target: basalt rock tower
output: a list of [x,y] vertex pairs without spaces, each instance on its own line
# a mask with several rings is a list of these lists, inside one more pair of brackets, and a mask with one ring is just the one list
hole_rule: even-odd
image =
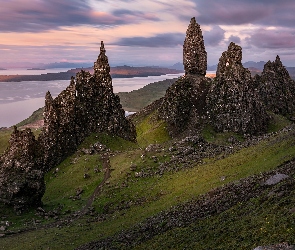
[[236,132],[242,134],[260,134],[266,132],[269,120],[269,117],[264,106],[260,101],[254,87],[254,83],[249,70],[243,67],[242,62],[242,48],[234,43],[233,42],[228,46],[228,50],[224,52],[220,58],[215,78],[210,88],[207,98],[207,109],[208,119],[216,131],[222,132],[227,131]]
[[261,100],[265,105],[266,109],[277,114],[286,115],[284,116],[294,117],[295,113],[295,82],[291,78],[288,72],[282,63],[279,56],[277,56],[274,62],[269,61],[265,64],[264,69],[261,76],[256,75],[255,79],[255,83]]
[[167,91],[159,110],[159,117],[163,119],[167,122],[169,132],[172,137],[176,136],[188,129],[193,130],[197,128],[199,123],[206,112],[205,108],[206,102],[205,102],[210,83],[210,79],[205,77],[207,66],[207,53],[205,49],[203,37],[199,24],[197,24],[195,18],[192,18],[187,30],[183,48],[183,62],[185,71],[185,75],[174,83]]
[[203,37],[202,32],[200,26],[196,21],[194,17],[193,17],[190,22],[190,23],[186,32],[186,35],[183,47],[183,61],[185,72],[185,74],[201,75],[204,76],[206,75],[207,65],[207,53],[205,49]]
[[72,78],[69,86],[54,99],[48,91],[46,94],[45,101],[44,126],[42,131],[37,140],[29,129],[24,131],[15,130],[11,137],[9,147],[0,159],[0,202],[14,206],[16,210],[25,208],[31,206],[37,206],[41,204],[41,199],[45,190],[44,179],[44,173],[56,166],[69,155],[73,153],[84,139],[93,132],[102,132],[121,137],[127,140],[136,141],[136,131],[134,125],[125,116],[125,112],[122,108],[119,97],[113,93],[112,80],[110,74],[110,68],[103,42],[102,42],[98,58],[94,65],[94,74],[92,75],[88,72],[82,71],[76,74],[76,78]]

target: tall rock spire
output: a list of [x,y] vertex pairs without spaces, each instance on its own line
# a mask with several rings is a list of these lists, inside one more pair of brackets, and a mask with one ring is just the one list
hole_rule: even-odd
[[205,49],[203,37],[201,29],[199,24],[197,23],[196,22],[195,17],[193,17],[190,23],[186,32],[186,36],[183,47],[183,61],[185,72],[185,74],[200,75],[205,76],[207,68],[207,53]]
[[107,53],[106,52],[103,41],[101,41],[100,53],[97,60],[94,64],[94,75],[95,77],[98,81],[106,86],[112,86],[112,80],[110,74],[110,66],[108,62],[108,58],[105,53]]

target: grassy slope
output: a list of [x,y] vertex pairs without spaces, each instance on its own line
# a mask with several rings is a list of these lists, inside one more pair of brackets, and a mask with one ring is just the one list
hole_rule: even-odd
[[[86,147],[97,141],[105,144],[113,150],[114,155],[111,159],[112,172],[109,184],[105,186],[101,195],[95,200],[93,205],[98,214],[94,217],[86,216],[75,221],[67,226],[43,229],[0,239],[0,249],[58,249],[71,249],[85,243],[106,237],[131,227],[144,219],[170,207],[187,201],[207,192],[216,187],[262,172],[274,169],[282,163],[295,157],[295,150],[294,135],[289,131],[276,134],[254,146],[243,149],[223,159],[206,159],[202,165],[197,165],[193,168],[171,173],[143,178],[136,178],[135,173],[141,169],[152,168],[158,164],[153,161],[153,156],[157,156],[159,160],[163,162],[170,159],[167,151],[147,152],[142,149],[151,143],[162,143],[164,147],[169,139],[164,123],[155,119],[153,114],[147,117],[140,118],[136,121],[138,134],[138,144],[129,143],[121,139],[103,135],[94,135],[88,138],[81,147]],[[246,246],[253,246],[272,238],[277,240],[294,241],[295,228],[288,225],[293,221],[293,215],[285,213],[278,205],[273,206],[259,202],[251,204],[239,204],[230,210],[223,213],[197,222],[186,228],[177,228],[163,234],[148,242],[144,242],[137,249],[145,249],[151,245],[156,249],[169,249],[173,246],[179,245],[179,249],[188,246],[199,249],[203,245],[211,249],[217,241],[227,237],[221,245],[225,250],[240,238],[235,232],[242,230]],[[93,167],[101,168],[101,158],[97,155],[85,155],[77,153],[58,166],[59,172],[55,178],[51,172],[46,175],[47,188],[43,200],[45,209],[49,210],[57,207],[62,204],[64,216],[69,212],[81,209],[95,187],[103,177],[102,173],[94,173]],[[21,228],[25,224],[33,226],[34,211],[30,211],[22,217],[16,216],[6,208],[3,212],[8,220],[13,222],[11,229]],[[266,214],[271,220],[270,225],[282,225],[278,228],[269,226],[266,234],[259,234],[260,238],[254,237],[267,223],[265,219]],[[80,200],[73,200],[68,197],[75,195],[77,188],[85,189]],[[222,136],[214,134],[210,137],[212,141],[216,140],[220,143]],[[90,179],[83,179],[83,173],[89,173]],[[136,171],[130,171],[130,165],[136,165]],[[281,121],[281,126],[287,123],[284,119],[276,119]],[[221,181],[220,176],[226,176],[225,181]],[[277,124],[271,129],[279,129]],[[249,234],[253,238],[246,239]],[[44,220],[43,224],[51,221]]]
[[118,94],[120,98],[121,102],[122,105],[125,110],[132,111],[138,111],[145,107],[154,101],[159,99],[165,95],[165,93],[169,86],[170,86],[176,81],[176,77],[175,79],[167,79],[162,81],[151,83],[147,85],[140,89],[129,92],[119,92]]

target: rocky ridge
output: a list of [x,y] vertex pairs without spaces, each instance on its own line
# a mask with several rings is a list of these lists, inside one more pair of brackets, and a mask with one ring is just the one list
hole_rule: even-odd
[[256,93],[250,71],[242,66],[242,48],[234,43],[233,42],[228,46],[228,50],[223,53],[219,61],[216,77],[211,86],[206,100],[208,119],[217,132],[231,131],[243,134],[257,134],[266,132],[269,119],[265,109],[260,101],[259,97]]
[[202,33],[199,25],[198,25],[193,17],[187,30],[183,48],[183,59],[185,70],[185,76],[177,81],[168,89],[159,109],[159,117],[167,122],[170,135],[174,137],[184,134],[194,134],[198,131],[205,125],[209,125],[213,127],[216,132],[234,132],[243,135],[257,135],[266,133],[271,118],[268,112],[271,112],[290,117],[295,115],[295,90],[295,83],[290,77],[278,56],[275,62],[268,62],[265,66],[264,71],[261,76],[256,76],[252,78],[250,71],[242,66],[242,48],[231,41],[229,45],[227,51],[223,52],[218,64],[216,75],[214,80],[205,77],[207,60]]
[[260,99],[265,105],[267,109],[277,114],[288,115],[286,116],[294,115],[295,105],[295,85],[287,70],[283,65],[281,61],[279,55],[274,62],[268,61],[265,65],[262,73],[260,76],[258,75],[254,78],[255,80],[256,87],[260,97]]
[[18,131],[16,126],[10,140],[10,145],[6,151],[1,157],[0,162],[0,202],[12,206],[17,210],[21,210],[31,206],[40,206],[42,197],[45,191],[44,178],[44,174],[63,160],[69,155],[76,151],[79,144],[89,135],[94,132],[104,132],[121,137],[127,140],[136,141],[136,133],[134,125],[125,116],[125,112],[122,108],[119,97],[113,93],[112,80],[110,74],[110,69],[103,42],[102,42],[98,58],[94,65],[94,74],[92,75],[88,72],[83,71],[76,73],[76,78],[72,78],[69,86],[54,99],[48,91],[46,94],[45,101],[44,124],[42,131],[37,140],[31,130]]

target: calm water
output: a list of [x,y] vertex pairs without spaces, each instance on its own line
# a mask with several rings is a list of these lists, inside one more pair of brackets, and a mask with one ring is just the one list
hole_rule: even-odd
[[[55,81],[38,81],[16,82],[10,82],[8,83],[0,82],[0,127],[8,127],[14,125],[30,116],[32,112],[44,106],[44,98],[47,91],[49,90],[54,98],[69,85],[70,80],[57,80]],[[122,92],[129,92],[141,88],[150,83],[178,77],[184,74],[167,74],[169,75],[130,78],[113,78],[113,87],[115,93]],[[37,70],[39,75],[41,70]],[[44,73],[49,73],[47,69]],[[3,74],[4,71],[1,71],[0,74]],[[33,71],[32,69],[27,71]]]

